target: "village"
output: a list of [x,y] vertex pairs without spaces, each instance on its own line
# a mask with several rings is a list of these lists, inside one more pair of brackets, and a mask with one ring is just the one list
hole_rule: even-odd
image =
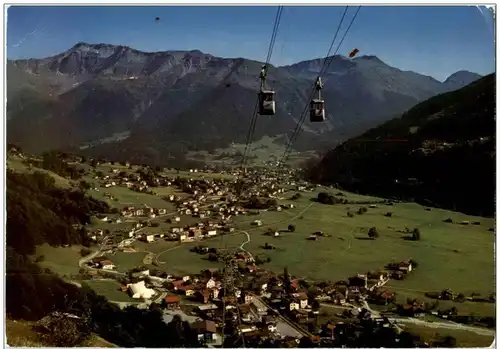
[[[203,247],[200,242],[222,236],[241,233],[231,218],[238,216],[258,216],[261,211],[285,211],[294,209],[294,204],[278,204],[278,199],[291,187],[297,192],[312,192],[315,187],[303,181],[296,181],[291,171],[285,176],[266,172],[247,174],[246,179],[235,184],[247,186],[246,196],[237,197],[237,189],[232,181],[205,176],[202,171],[191,170],[193,177],[187,178],[150,174],[144,175],[111,169],[109,174],[100,173],[93,178],[104,188],[122,186],[134,191],[157,195],[151,189],[158,186],[177,188],[175,192],[161,197],[173,206],[172,210],[150,207],[125,206],[113,214],[97,217],[104,222],[135,221],[135,226],[128,231],[111,232],[104,229],[89,230],[89,237],[100,246],[98,250],[79,261],[89,279],[114,278],[120,282],[122,292],[130,296],[131,302],[117,302],[121,306],[147,307],[154,305],[162,307],[166,323],[177,317],[189,322],[198,334],[201,343],[211,346],[222,346],[223,329],[230,323],[234,326],[234,332],[250,343],[283,343],[287,346],[298,346],[301,338],[307,338],[314,343],[332,344],[336,337],[363,322],[373,322],[373,328],[386,327],[401,331],[396,320],[401,317],[422,317],[429,313],[445,319],[457,317],[456,310],[437,310],[415,299],[399,305],[395,313],[387,314],[372,309],[369,305],[387,305],[395,302],[395,293],[383,287],[391,280],[400,280],[410,276],[419,263],[411,259],[396,262],[392,261],[378,270],[353,275],[346,280],[311,283],[302,278],[294,277],[285,269],[282,274],[267,270],[242,246],[237,250]],[[142,266],[126,272],[117,272],[117,267],[108,256],[118,252],[136,252],[132,244],[139,241],[150,245],[162,241],[176,246],[192,243],[194,252],[211,255],[209,260],[220,262],[219,267],[205,269],[193,274],[175,275],[159,268],[162,264],[155,254],[149,253]],[[321,309],[335,310],[334,314],[324,321],[319,314]],[[169,224],[167,229],[152,233],[159,221]],[[262,220],[252,218],[251,225],[262,227]],[[318,232],[309,237],[319,238],[326,235]],[[238,177],[242,174],[235,171],[232,175]],[[229,282],[228,269],[233,273]],[[269,234],[280,234],[274,230]],[[93,190],[100,190],[97,185]]]

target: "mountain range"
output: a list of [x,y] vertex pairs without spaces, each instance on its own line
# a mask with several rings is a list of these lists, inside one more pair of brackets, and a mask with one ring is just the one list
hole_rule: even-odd
[[[7,61],[7,134],[9,142],[17,144],[31,152],[38,152],[50,149],[76,149],[98,155],[133,158],[146,162],[161,162],[172,155],[183,154],[190,150],[207,150],[245,142],[259,85],[258,74],[263,63],[243,58],[221,58],[195,50],[190,51],[142,52],[129,47],[104,44],[90,44],[81,42],[62,53],[44,59],[11,60]],[[443,82],[428,76],[391,67],[375,56],[362,56],[352,59],[341,56],[331,56],[332,61],[324,77],[323,95],[326,104],[327,122],[319,124],[304,123],[302,133],[293,146],[298,150],[331,147],[335,144],[401,114],[415,104],[438,94],[458,89],[478,79],[480,75],[465,71],[456,72]],[[276,91],[277,112],[275,116],[260,116],[256,125],[254,140],[267,136],[276,137],[275,141],[284,143],[296,124],[306,104],[311,86],[323,64],[323,59],[315,59],[281,67],[269,66],[268,86]]]

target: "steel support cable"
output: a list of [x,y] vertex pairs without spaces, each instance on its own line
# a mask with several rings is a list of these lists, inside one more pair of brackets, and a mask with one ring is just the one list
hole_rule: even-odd
[[[251,122],[247,136],[245,148],[240,169],[240,172],[246,165],[246,159],[249,145],[251,142],[255,128],[257,117],[257,111],[259,100],[258,96],[256,102],[254,109]],[[265,67],[266,71],[271,58],[278,30],[281,17],[282,10],[283,6],[279,6],[277,12],[269,46],[268,53],[266,60]],[[224,342],[225,316],[225,303],[223,300],[223,320],[222,339]],[[241,327],[241,314],[238,307],[237,309],[237,313],[238,323]],[[242,343],[244,348],[246,347],[245,339],[243,333],[241,334]],[[241,192],[241,186],[238,189],[238,196]],[[224,291],[227,290],[226,286],[224,283]],[[226,243],[226,253],[227,251],[227,241]],[[226,296],[225,292],[224,293],[223,297],[227,297]],[[221,238],[221,246],[223,240]],[[222,343],[222,347],[224,347],[224,343]],[[239,178],[238,178],[237,183],[238,185]],[[226,268],[229,266],[226,264]],[[238,326],[238,332],[240,329]],[[241,172],[238,176],[239,177],[241,174]]]
[[[243,155],[242,161],[240,167],[240,171],[244,169],[247,163],[247,157],[250,145],[255,131],[257,116],[257,111],[259,100],[257,96],[257,99],[248,133],[247,136],[245,148]],[[266,71],[272,55],[278,31],[282,13],[283,7],[279,5],[276,15],[274,23],[273,31],[271,37],[269,45],[267,57],[266,58],[265,67]]]
[[[328,71],[329,66],[330,66],[334,56],[336,55],[340,48],[355,20],[362,6],[358,6],[358,8],[355,13],[347,29],[338,45],[336,50],[329,61],[324,72]],[[287,147],[284,154],[283,159],[280,163],[281,164],[287,161],[291,147],[291,146],[298,136],[300,132],[301,127],[296,127],[297,132],[292,135],[292,138]],[[307,109],[307,105],[306,107],[300,121],[299,120],[300,126],[301,126],[305,118],[306,113]]]
[[[237,177],[237,185],[239,185],[239,181],[243,171],[246,166],[247,162],[247,156],[249,151],[249,147],[251,143],[255,130],[257,118],[257,112],[259,101],[258,95],[257,97],[249,129],[247,134],[245,147],[244,151],[239,168],[240,172]],[[278,31],[282,13],[283,7],[279,5],[276,15],[267,55],[265,65],[265,70],[269,64],[271,58],[275,43]],[[237,194],[240,195],[241,193],[241,188],[238,188]]]
[[[296,126],[286,146],[280,161],[278,163],[280,166],[284,162],[283,160],[287,156],[289,149],[295,140],[297,134],[302,125],[309,106],[309,101],[314,97],[315,87],[316,83],[314,82],[307,102]],[[319,78],[322,74],[326,65],[326,62],[329,57],[334,44],[340,30],[349,6],[346,6],[340,21],[337,27],[336,31],[324,60],[323,59],[323,64],[318,75]]]
[[[257,111],[259,100],[258,96],[256,102],[252,116],[251,122],[247,136],[245,148],[240,168],[240,172],[246,164],[246,157],[248,150],[249,145],[251,141],[255,128],[257,116]],[[283,7],[279,5],[278,10],[276,15],[267,55],[266,59],[265,68],[269,65],[277,34],[281,17]],[[222,338],[223,343],[224,341],[225,331],[225,303],[223,298],[223,319]],[[241,323],[241,316],[238,308],[238,319],[240,325]],[[245,346],[245,340],[243,334],[242,335],[243,348]],[[237,176],[237,186],[238,184],[241,173]],[[224,245],[223,244],[223,234],[222,236],[220,246]],[[238,196],[241,192],[241,186],[238,189]],[[227,241],[226,244],[226,251],[223,253],[227,253]],[[224,291],[226,290],[226,286],[224,283]],[[224,293],[223,297],[227,297],[226,296],[225,291]],[[224,347],[224,342],[221,346]],[[227,264],[225,264],[226,269],[227,268]],[[227,270],[223,273],[226,274]]]

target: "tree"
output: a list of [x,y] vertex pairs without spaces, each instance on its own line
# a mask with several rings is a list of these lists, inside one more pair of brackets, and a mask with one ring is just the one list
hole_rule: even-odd
[[412,240],[413,240],[417,241],[421,239],[420,231],[419,228],[415,228],[414,230],[413,228],[412,235]]
[[461,303],[465,301],[466,299],[465,300],[465,295],[463,293],[459,293],[455,298],[454,300]]
[[375,228],[377,227],[371,227],[368,232],[368,236],[372,239],[375,239],[379,237],[379,233],[377,229]]
[[296,228],[295,229],[295,225],[291,224],[289,225],[288,226],[288,231],[291,232],[295,232]]
[[82,180],[79,183],[79,187],[81,190],[85,192],[86,191],[90,189],[91,187],[90,183],[86,182],[88,181]]
[[444,337],[438,341],[438,344],[439,346],[451,348],[456,347],[457,342],[455,337],[451,336],[446,336]]
[[83,258],[84,257],[90,254],[91,252],[91,250],[87,248],[83,248],[80,250],[80,254]]
[[284,269],[283,278],[283,282],[285,290],[287,293],[291,292],[291,285],[290,276],[288,272],[288,268],[286,266]]
[[90,332],[87,325],[86,319],[75,319],[67,316],[62,313],[56,313],[51,316],[46,325],[40,329],[40,335],[43,341],[52,346],[59,347],[73,347],[79,344],[89,336]]
[[320,192],[317,197],[317,201],[323,204],[332,205],[339,202],[341,201],[337,198],[325,192]]

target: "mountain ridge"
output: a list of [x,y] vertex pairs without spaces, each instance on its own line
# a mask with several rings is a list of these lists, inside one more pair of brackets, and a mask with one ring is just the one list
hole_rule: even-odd
[[[80,42],[68,50],[48,58],[8,61],[8,142],[18,143],[24,148],[34,151],[66,147],[79,147],[126,132],[131,136],[121,141],[125,152],[139,152],[151,147],[168,148],[180,140],[184,141],[189,149],[223,148],[232,142],[245,142],[256,93],[259,87],[258,74],[263,63],[243,58],[223,58],[204,53],[198,50],[180,51],[143,52],[123,45],[91,44]],[[423,100],[461,85],[476,77],[473,72],[445,84],[426,76],[412,72],[405,72],[386,64],[375,56],[363,56],[352,59],[337,55],[333,57],[324,78],[324,92],[328,120],[321,125],[305,122],[302,129],[303,147],[311,149],[319,143],[336,142],[363,131],[358,125],[373,124],[383,122]],[[259,118],[255,135],[256,140],[264,136],[282,136],[294,129],[307,101],[309,91],[323,59],[316,59],[282,67],[269,66],[268,85],[276,91],[277,115],[271,118]],[[198,126],[196,133],[191,131]],[[155,157],[161,159],[161,153]]]
[[[55,58],[77,49],[81,49],[82,47],[99,49],[102,48],[120,48],[127,49],[133,52],[148,55],[178,53],[185,53],[200,54],[204,56],[217,57],[209,53],[204,52],[198,49],[187,50],[175,50],[143,51],[124,44],[92,43],[82,41],[77,43],[67,50],[47,57],[33,57],[26,59],[16,59],[8,58],[7,62],[18,62],[36,60],[45,60],[51,58]],[[269,65],[278,68],[287,68],[307,62],[317,62],[321,63],[325,58],[323,57],[318,57],[299,61],[295,63],[286,65],[275,65],[271,64]],[[441,82],[445,82],[455,75],[464,73],[466,74],[470,74],[481,77],[481,75],[477,73],[465,70],[460,70],[451,74],[445,80],[441,81],[434,77],[409,70],[405,70],[405,72],[411,72],[430,77],[435,80]],[[351,59],[354,61],[365,60],[376,61],[385,65],[389,65],[388,64],[375,55],[361,55]],[[243,59],[257,62],[256,60],[248,59],[241,57],[227,57],[224,59],[234,60]],[[335,55],[327,57],[329,59],[336,57],[341,57],[346,60],[351,60],[342,55]]]

